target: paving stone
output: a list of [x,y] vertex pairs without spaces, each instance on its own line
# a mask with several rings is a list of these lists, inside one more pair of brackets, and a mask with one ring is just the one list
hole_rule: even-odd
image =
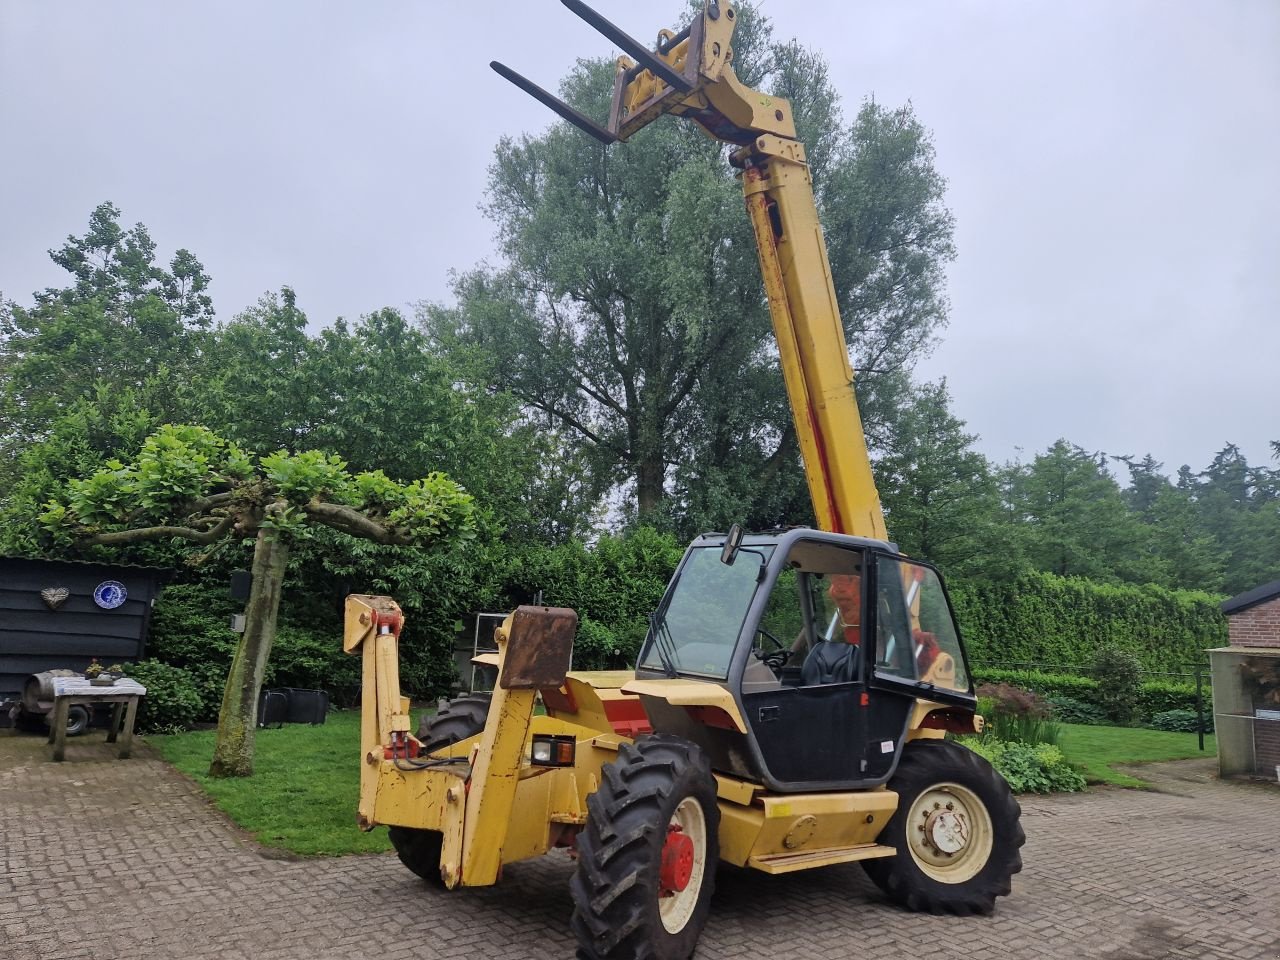
[[[554,960],[573,956],[568,883],[574,864],[562,853],[508,867],[496,888],[440,893],[413,876],[392,855],[293,860],[262,852],[210,806],[198,788],[142,747],[122,763],[91,735],[70,746],[66,764],[45,762],[42,738],[0,733],[0,960],[253,958],[257,960],[519,958]],[[992,917],[957,918],[910,914],[887,904],[856,864],[776,877],[735,869],[720,869],[712,914],[697,955],[702,960],[768,956],[772,960],[810,960],[864,956],[884,960],[1068,960],[1280,960],[1280,790],[1265,785],[1217,781],[1210,761],[1195,760],[1143,768],[1154,790],[1095,789],[1084,795],[1024,798],[1025,868]]]

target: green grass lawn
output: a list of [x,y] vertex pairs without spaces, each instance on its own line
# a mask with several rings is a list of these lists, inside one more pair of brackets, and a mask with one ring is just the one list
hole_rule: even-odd
[[254,836],[258,843],[304,855],[336,855],[390,850],[385,828],[364,834],[355,826],[359,787],[359,710],[332,712],[323,726],[287,725],[281,729],[261,729],[256,732],[255,773],[251,778],[217,779],[206,776],[212,756],[215,736],[214,730],[146,737],[168,762],[200,783],[218,808]]
[[[215,734],[212,730],[146,738],[168,762],[200,783],[217,807],[264,845],[303,855],[339,855],[390,850],[385,829],[363,834],[355,825],[359,786],[359,711],[331,712],[324,726],[295,725],[257,731],[254,776],[242,779],[214,779],[205,775],[212,757]],[[1141,729],[1062,724],[1061,746],[1068,759],[1081,768],[1087,780],[1137,788],[1145,783],[1112,769],[1110,765],[1211,756],[1215,748],[1213,736],[1206,736],[1206,754],[1198,752],[1196,735]]]
[[1071,724],[1060,724],[1062,732],[1060,746],[1069,761],[1078,766],[1090,783],[1107,783],[1129,787],[1145,787],[1145,782],[1112,769],[1112,765],[1181,759],[1215,755],[1216,747],[1213,735],[1205,734],[1205,753],[1199,751],[1197,734],[1191,733],[1177,733],[1141,728],[1108,727]]

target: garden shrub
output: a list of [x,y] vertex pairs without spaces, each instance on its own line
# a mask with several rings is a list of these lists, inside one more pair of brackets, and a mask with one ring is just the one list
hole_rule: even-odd
[[1140,662],[1131,652],[1114,648],[1107,648],[1098,652],[1093,661],[1092,670],[1098,682],[1098,703],[1111,721],[1120,725],[1132,723],[1139,713],[1141,688]]
[[136,726],[139,731],[168,733],[187,729],[203,715],[204,706],[197,680],[186,670],[153,660],[145,660],[134,664],[126,665],[125,675],[146,687],[146,695],[140,699]]
[[[1174,709],[1154,714],[1150,720],[1150,725],[1156,729],[1175,732],[1189,732],[1193,733],[1199,730],[1197,713],[1193,710],[1179,709]],[[1214,728],[1212,715],[1206,710],[1204,720],[1206,733],[1212,732]]]
[[612,630],[590,617],[582,617],[579,622],[573,649],[573,669],[584,670],[595,670],[624,668],[634,661],[634,651],[626,651],[623,643]]
[[990,714],[983,714],[987,722],[984,732],[984,737],[1002,741],[1029,744],[1057,744],[1061,732],[1056,723],[1049,719],[1050,710],[1047,703],[1032,692],[1009,684],[981,685],[976,692],[982,700],[990,703]]
[[340,636],[335,633],[282,624],[278,628],[269,659],[266,684],[275,687],[295,687],[326,690],[336,705],[352,705],[358,701],[361,686],[362,658],[343,652]]
[[1090,702],[1063,695],[1052,695],[1046,698],[1051,707],[1051,714],[1055,720],[1065,723],[1097,725],[1106,725],[1109,721],[1105,711],[1095,703]]
[[976,683],[1007,683],[1045,696],[1052,695],[1072,696],[1081,699],[1094,697],[1098,688],[1098,682],[1090,677],[1032,670],[974,667],[972,673]]
[[[1090,677],[1030,670],[983,667],[974,667],[972,673],[977,683],[1010,684],[1041,695],[1050,703],[1054,720],[1069,723],[1107,724],[1113,722],[1100,705],[1099,680]],[[1147,721],[1157,713],[1175,709],[1194,710],[1196,705],[1195,686],[1189,683],[1162,679],[1142,681],[1138,694],[1138,714]],[[1207,680],[1204,694],[1206,714],[1210,711]],[[979,709],[985,717],[991,711]]]
[[1039,744],[1009,743],[994,739],[964,738],[961,742],[988,760],[1005,779],[1014,793],[1028,793],[1075,792],[1086,788],[1084,777],[1069,764],[1062,752],[1056,745],[1044,743]]
[[229,599],[227,584],[223,583],[178,583],[165,586],[154,605],[146,649],[147,658],[184,669],[196,685],[202,705],[198,721],[214,721],[220,706],[231,659],[240,636],[230,630],[230,616],[243,609],[243,603]]

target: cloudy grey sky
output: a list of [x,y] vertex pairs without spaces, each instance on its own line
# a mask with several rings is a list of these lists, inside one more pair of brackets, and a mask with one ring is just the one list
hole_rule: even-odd
[[[950,270],[951,326],[921,375],[948,378],[955,406],[993,459],[1032,455],[1059,437],[1115,454],[1151,452],[1172,470],[1185,461],[1200,469],[1228,439],[1260,463],[1280,424],[1280,0],[912,0],[766,0],[777,33],[822,50],[850,110],[868,93],[891,105],[909,99],[932,131],[958,225],[959,258]],[[489,256],[493,232],[477,209],[493,144],[501,134],[539,130],[551,115],[487,70],[498,57],[552,88],[575,56],[609,53],[607,42],[551,0],[498,3],[410,2],[237,2],[205,3],[0,0],[0,293],[20,301],[63,278],[44,252],[84,226],[91,208],[109,198],[133,222],[147,223],[165,258],[182,245],[204,260],[220,317],[228,318],[269,290],[290,283],[314,322],[448,296],[448,272]],[[598,1],[597,9],[646,40],[678,15],[682,3]]]

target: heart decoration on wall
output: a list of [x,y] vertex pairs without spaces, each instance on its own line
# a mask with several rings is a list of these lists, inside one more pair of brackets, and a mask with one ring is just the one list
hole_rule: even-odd
[[40,594],[44,602],[50,609],[55,611],[61,607],[69,597],[70,593],[69,589],[65,587],[50,587],[41,589]]

